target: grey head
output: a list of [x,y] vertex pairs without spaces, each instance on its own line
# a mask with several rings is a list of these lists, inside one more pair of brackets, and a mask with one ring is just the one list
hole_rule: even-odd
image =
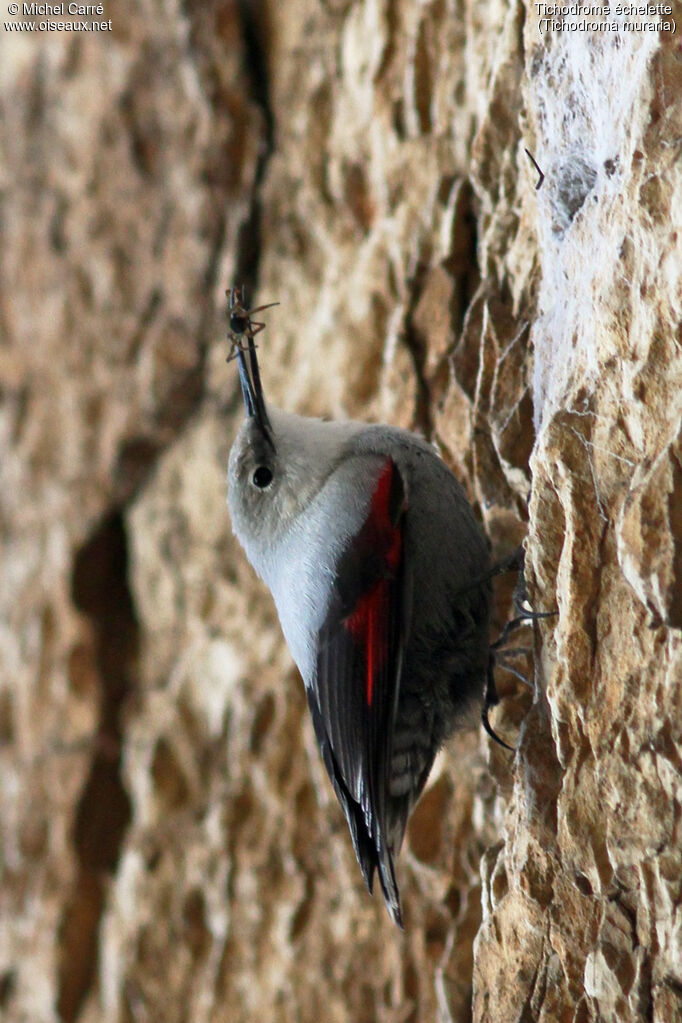
[[268,581],[265,561],[326,482],[343,459],[346,441],[364,427],[362,423],[351,422],[337,423],[302,417],[266,406],[254,343],[249,336],[247,344],[235,349],[246,416],[230,452],[228,475],[228,502],[234,530],[254,567]]

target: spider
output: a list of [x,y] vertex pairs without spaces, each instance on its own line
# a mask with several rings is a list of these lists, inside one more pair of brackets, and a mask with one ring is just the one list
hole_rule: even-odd
[[237,356],[239,350],[245,352],[248,346],[248,342],[252,342],[256,334],[265,328],[265,322],[251,321],[251,315],[280,304],[278,302],[262,305],[252,309],[245,308],[245,290],[243,286],[225,290],[229,305],[228,310],[228,337],[233,345],[233,350],[227,359],[228,363]]

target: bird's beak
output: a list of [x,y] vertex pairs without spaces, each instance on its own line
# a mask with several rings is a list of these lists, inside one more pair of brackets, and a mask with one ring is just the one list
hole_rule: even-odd
[[275,451],[274,437],[272,429],[267,413],[263,393],[255,347],[253,338],[249,338],[246,350],[238,345],[237,352],[240,382],[247,416],[254,418],[263,436]]

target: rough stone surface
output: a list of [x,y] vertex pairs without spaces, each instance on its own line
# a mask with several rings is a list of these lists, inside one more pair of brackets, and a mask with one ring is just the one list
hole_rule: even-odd
[[[496,0],[299,0],[295,3],[111,1],[111,33],[0,32],[0,982],[0,1017],[14,1023],[291,1021],[667,1021],[682,1017],[682,107],[682,51],[673,33],[619,30],[540,32],[537,6]],[[345,825],[319,761],[299,679],[282,642],[272,604],[231,535],[225,502],[226,456],[240,416],[234,364],[225,365],[223,289],[242,280],[257,286],[255,301],[278,301],[260,338],[263,374],[272,401],[294,411],[390,421],[426,432],[464,483],[501,555],[526,536],[528,587],[534,606],[559,613],[536,624],[523,642],[534,649],[534,692],[500,670],[496,728],[519,745],[513,759],[474,731],[450,742],[411,821],[399,867],[407,930],[400,934],[363,888]],[[510,582],[499,580],[498,625],[509,614]],[[546,176],[538,190],[527,147]]]

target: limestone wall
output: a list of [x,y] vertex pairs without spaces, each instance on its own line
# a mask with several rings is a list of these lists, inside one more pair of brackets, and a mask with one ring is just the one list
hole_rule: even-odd
[[[682,1015],[682,330],[682,54],[679,32],[633,30],[644,18],[610,15],[618,30],[551,30],[537,4],[470,0],[292,0],[280,2],[109,0],[110,31],[0,31],[0,1016],[12,1023],[319,1021],[668,1021]],[[390,421],[429,435],[466,486],[500,555],[527,536],[527,576],[534,606],[560,612],[530,632],[535,693],[501,671],[495,728],[519,744],[514,758],[474,731],[450,743],[411,822],[398,868],[407,930],[400,934],[363,887],[345,824],[319,761],[299,679],[282,641],[271,602],[232,537],[224,498],[227,456],[241,413],[234,363],[226,364],[224,288],[244,281],[259,302],[278,301],[259,340],[264,383],[273,402],[293,411]],[[497,625],[509,614],[510,581],[500,580]]]

